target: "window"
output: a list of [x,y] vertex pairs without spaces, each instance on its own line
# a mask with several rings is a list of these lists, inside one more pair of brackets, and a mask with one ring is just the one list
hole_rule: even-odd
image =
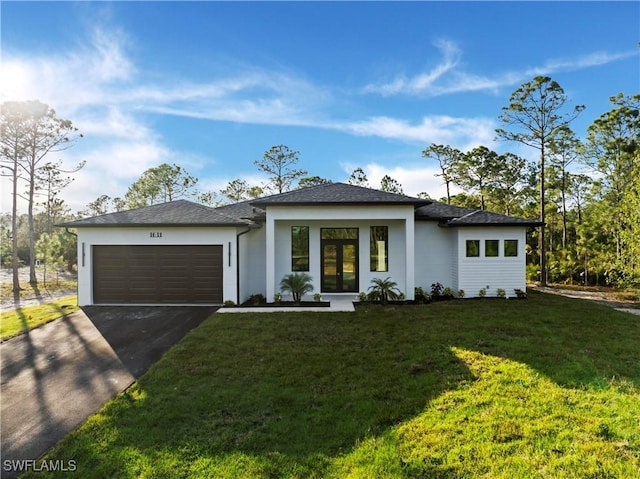
[[499,240],[485,240],[485,256],[488,257],[498,257],[499,255]]
[[504,243],[504,256],[507,257],[517,257],[518,255],[518,240],[505,240]]
[[358,228],[321,228],[321,239],[358,239]]
[[292,267],[292,271],[296,272],[299,271],[309,271],[309,226],[293,226],[291,229],[291,245]]
[[480,255],[480,241],[478,240],[466,240],[466,256],[469,257],[479,257]]
[[388,226],[372,226],[370,229],[370,271],[384,272],[388,271]]

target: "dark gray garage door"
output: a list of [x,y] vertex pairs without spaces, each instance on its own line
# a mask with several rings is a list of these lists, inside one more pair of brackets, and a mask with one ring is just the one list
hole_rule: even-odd
[[223,293],[222,286],[223,280],[222,245],[183,245],[177,246],[120,245],[116,246],[93,246],[93,304],[127,304],[132,303],[145,304],[203,304],[222,303]]

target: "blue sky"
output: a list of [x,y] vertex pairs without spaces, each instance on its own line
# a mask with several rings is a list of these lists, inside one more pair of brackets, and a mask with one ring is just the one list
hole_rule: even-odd
[[[236,177],[257,185],[265,180],[254,165],[272,145],[284,144],[300,152],[299,168],[334,181],[346,181],[355,167],[362,167],[375,187],[385,173],[400,181],[408,195],[425,191],[435,198],[445,195],[435,163],[421,158],[421,151],[431,143],[447,144],[465,150],[481,145],[534,159],[536,154],[517,145],[494,141],[499,115],[515,88],[539,74],[549,75],[563,87],[571,105],[585,104],[587,108],[572,128],[583,137],[589,123],[610,108],[609,97],[620,92],[631,94],[640,92],[640,3],[632,2],[234,2],[3,2],[2,7],[0,100],[38,99],[54,108],[60,117],[72,120],[85,137],[72,148],[58,155],[69,165],[84,159],[88,163],[63,195],[74,212],[102,194],[118,197],[148,168],[165,162],[178,164],[200,179],[200,190],[219,190]],[[10,211],[9,189],[3,179],[2,211]]]

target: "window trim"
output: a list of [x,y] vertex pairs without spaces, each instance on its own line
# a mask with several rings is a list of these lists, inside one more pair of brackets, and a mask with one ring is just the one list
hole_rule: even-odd
[[[485,247],[484,256],[487,257],[492,258],[501,256],[500,255],[500,240],[498,239],[485,239],[484,246]],[[491,243],[496,243],[495,250],[495,254],[490,255],[486,252],[488,252],[488,245],[491,241]]]
[[[511,258],[518,257],[519,255],[519,240],[517,239],[506,239],[504,240],[503,241],[504,245],[503,246],[503,251],[504,257]],[[515,249],[514,254],[507,254],[507,246],[508,242],[510,244],[515,244]]]
[[[370,249],[369,254],[370,272],[389,272],[389,227],[386,225],[379,225],[377,226],[370,226]],[[374,230],[380,228],[384,228],[384,269],[378,269],[380,259],[379,256],[379,245],[374,245]]]
[[[465,242],[465,257],[470,258],[476,258],[480,257],[480,240],[478,239],[467,239]],[[476,245],[477,250],[477,254],[473,255],[468,254],[470,253],[469,247],[471,243],[475,243]]]
[[[310,271],[310,236],[309,232],[310,230],[309,226],[291,226],[291,237],[290,235],[291,243],[291,272],[306,272]],[[306,250],[306,254],[299,255],[297,258],[294,252],[295,245],[294,236],[294,231],[298,229],[297,233],[300,234],[301,231],[306,231],[306,248],[303,245],[303,253],[305,248]],[[306,255],[306,268],[305,270],[304,261]],[[301,267],[298,263],[302,261],[303,265]]]

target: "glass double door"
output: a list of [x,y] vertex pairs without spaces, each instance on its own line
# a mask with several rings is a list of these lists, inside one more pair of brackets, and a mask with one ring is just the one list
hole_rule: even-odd
[[322,268],[322,292],[358,292],[358,239],[321,239],[322,255],[321,256]]

